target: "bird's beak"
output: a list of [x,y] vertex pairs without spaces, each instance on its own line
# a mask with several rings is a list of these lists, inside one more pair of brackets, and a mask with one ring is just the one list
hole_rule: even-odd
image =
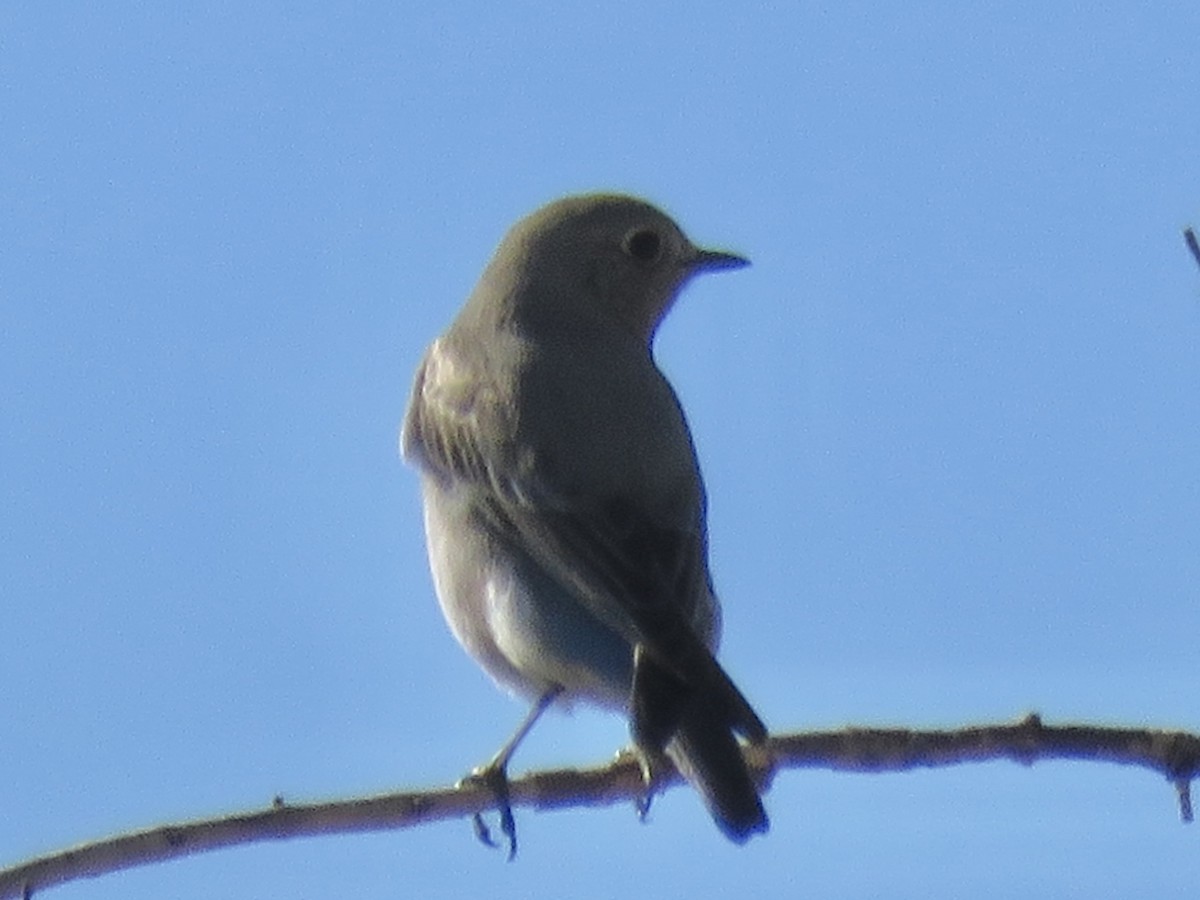
[[749,265],[750,261],[744,257],[731,252],[708,249],[696,249],[691,261],[690,268],[694,271],[714,271],[741,268]]

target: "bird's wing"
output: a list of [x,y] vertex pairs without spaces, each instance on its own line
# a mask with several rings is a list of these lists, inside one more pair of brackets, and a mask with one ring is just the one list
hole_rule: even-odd
[[495,416],[498,404],[477,366],[466,362],[461,353],[455,353],[445,338],[440,338],[429,348],[418,369],[401,432],[401,450],[403,457],[436,477],[449,478],[474,483],[486,483],[496,462],[481,436],[491,433],[487,426],[504,424],[481,421],[484,416]]
[[597,617],[646,652],[658,667],[686,685],[717,692],[713,699],[729,709],[732,725],[755,741],[766,736],[765,726],[713,657],[690,620],[697,598],[709,590],[703,525],[687,531],[654,522],[629,496],[574,496],[561,485],[546,482],[544,467],[532,466],[506,438],[513,433],[515,412],[484,370],[486,354],[461,354],[443,337],[431,347],[418,372],[403,429],[402,444],[406,458],[415,461],[433,477],[472,484],[478,493],[477,508],[495,532],[530,556]]

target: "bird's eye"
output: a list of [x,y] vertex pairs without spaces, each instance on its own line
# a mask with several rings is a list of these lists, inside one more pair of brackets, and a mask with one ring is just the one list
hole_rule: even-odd
[[650,229],[637,229],[629,234],[624,241],[624,249],[632,257],[642,263],[652,263],[659,257],[662,242],[660,236],[654,231]]

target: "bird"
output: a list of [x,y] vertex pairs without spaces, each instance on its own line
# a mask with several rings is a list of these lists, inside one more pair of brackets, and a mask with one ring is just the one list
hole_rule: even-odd
[[[562,197],[525,216],[507,232],[452,325],[428,347],[417,369],[401,431],[401,454],[420,472],[427,550],[436,594],[449,628],[462,646],[500,686],[533,702],[511,739],[475,775],[493,788],[513,857],[517,838],[507,791],[507,766],[516,747],[545,709],[581,702],[628,716],[633,745],[651,792],[665,755],[697,790],[720,831],[737,844],[768,830],[769,821],[738,738],[761,745],[768,736],[767,726],[715,658],[722,617],[709,569],[706,494],[690,429],[676,393],[653,359],[654,336],[686,283],[695,275],[747,266],[749,260],[732,252],[697,247],[667,214],[641,198],[609,192]],[[476,830],[490,842],[480,818]]]

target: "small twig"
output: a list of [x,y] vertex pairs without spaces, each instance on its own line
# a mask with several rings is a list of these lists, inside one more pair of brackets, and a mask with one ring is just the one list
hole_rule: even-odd
[[1181,821],[1185,823],[1190,823],[1194,820],[1190,789],[1190,779],[1180,779],[1175,782],[1178,797],[1180,816]]
[[[1031,715],[1017,723],[938,730],[848,728],[844,730],[777,735],[760,746],[746,747],[747,758],[764,787],[783,768],[818,768],[865,773],[895,771],[1006,759],[1025,765],[1048,759],[1090,760],[1140,766],[1158,772],[1175,785],[1182,821],[1191,822],[1190,782],[1200,774],[1200,735],[1176,731],[1113,728],[1083,725],[1046,726],[1038,716]],[[240,844],[297,837],[397,829],[450,818],[470,818],[497,805],[493,789],[465,780],[459,786],[316,804],[295,804],[277,796],[265,809],[221,818],[161,826],[81,845],[0,870],[0,898],[30,898],[34,891],[71,881]],[[541,809],[645,802],[645,783],[638,759],[627,752],[603,767],[535,772],[510,781],[511,806]],[[682,781],[664,762],[664,771],[656,773],[655,790],[664,790]]]
[[1196,232],[1190,227],[1184,228],[1184,239],[1195,261],[1200,265],[1200,243],[1197,239]]

